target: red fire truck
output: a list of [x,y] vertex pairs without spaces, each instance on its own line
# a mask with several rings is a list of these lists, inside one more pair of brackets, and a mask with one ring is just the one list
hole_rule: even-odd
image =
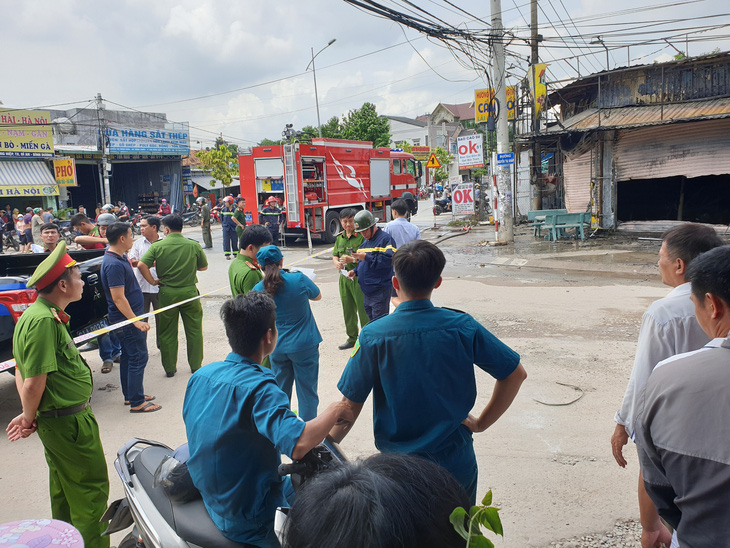
[[306,236],[307,226],[312,234],[318,235],[327,243],[332,243],[340,230],[339,213],[343,208],[368,209],[382,221],[390,220],[390,203],[407,191],[417,195],[418,179],[422,173],[421,164],[410,154],[385,148],[373,148],[371,142],[321,138],[312,140],[312,144],[300,143],[255,147],[248,153],[239,156],[241,194],[246,200],[246,211],[254,223],[259,223],[259,213],[270,196],[278,197],[285,208],[286,226],[281,228],[286,237]]

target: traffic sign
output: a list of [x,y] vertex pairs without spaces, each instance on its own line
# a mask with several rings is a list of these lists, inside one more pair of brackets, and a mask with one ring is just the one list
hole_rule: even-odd
[[497,153],[497,166],[504,165],[510,165],[515,163],[515,157],[514,152],[510,152],[506,153]]
[[441,164],[435,154],[436,153],[432,153],[430,156],[426,165],[427,168],[440,168]]

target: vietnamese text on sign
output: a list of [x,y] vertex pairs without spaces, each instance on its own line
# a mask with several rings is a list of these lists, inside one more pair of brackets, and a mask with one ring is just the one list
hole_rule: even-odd
[[452,208],[454,215],[470,215],[474,214],[474,187],[473,183],[465,183],[457,186],[456,188],[452,189]]
[[505,165],[509,165],[514,164],[515,160],[515,156],[513,152],[506,153],[497,153],[497,166]]
[[185,155],[190,153],[188,124],[183,124],[168,124],[169,127],[152,129],[117,127],[111,127],[106,130],[106,134],[108,141],[108,153],[131,152],[147,154],[162,154]]
[[482,134],[474,134],[476,135],[463,136],[457,137],[457,146],[459,169],[466,169],[479,168],[484,166]]
[[46,111],[0,109],[0,156],[15,157],[34,157],[41,158],[54,156],[52,129],[50,125],[50,114]]

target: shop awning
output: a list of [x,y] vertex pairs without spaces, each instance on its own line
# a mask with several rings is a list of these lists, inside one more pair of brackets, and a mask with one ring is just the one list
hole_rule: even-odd
[[234,178],[230,186],[231,187],[225,187],[218,181],[215,182],[215,185],[211,184],[212,178],[210,175],[193,175],[191,178],[193,183],[207,190],[218,190],[240,185],[238,178]]
[[0,164],[0,197],[30,197],[51,196],[59,194],[59,188],[53,175],[47,164],[41,160],[30,161],[10,160],[2,160]]

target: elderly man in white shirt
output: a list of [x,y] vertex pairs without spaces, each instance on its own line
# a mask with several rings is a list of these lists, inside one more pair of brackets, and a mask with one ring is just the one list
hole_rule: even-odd
[[[724,244],[711,226],[692,223],[686,223],[674,227],[665,232],[662,237],[663,242],[659,254],[658,266],[663,283],[673,288],[667,296],[653,303],[643,316],[634,364],[621,408],[615,415],[616,428],[611,438],[613,455],[619,466],[625,467],[627,463],[622,453],[623,446],[627,444],[629,438],[634,439],[634,424],[642,392],[650,375],[658,363],[677,354],[697,350],[706,344],[709,339],[696,320],[694,305],[690,298],[691,292],[690,285],[685,279],[687,268],[692,260],[706,251]],[[671,541],[671,535],[666,527],[657,525],[657,512],[644,487],[644,483],[640,473],[638,489],[639,493],[639,507],[642,526],[642,546],[655,546],[662,542],[668,546]]]
[[406,218],[408,207],[404,200],[398,199],[393,202],[391,206],[391,213],[394,220],[386,224],[383,228],[396,242],[396,248],[400,247],[406,243],[414,240],[421,239],[420,229],[417,226],[409,222]]
[[[143,294],[144,300],[144,313],[148,313],[151,307],[156,311],[158,307],[158,299],[159,287],[151,284],[144,278],[137,267],[139,261],[154,242],[164,238],[159,232],[161,218],[149,215],[140,220],[140,229],[142,237],[137,239],[134,243],[128,255],[131,263],[134,268],[134,272]],[[157,346],[159,349],[159,329],[157,321],[157,317],[155,315]],[[156,270],[153,266],[151,269],[152,276],[156,278]]]

